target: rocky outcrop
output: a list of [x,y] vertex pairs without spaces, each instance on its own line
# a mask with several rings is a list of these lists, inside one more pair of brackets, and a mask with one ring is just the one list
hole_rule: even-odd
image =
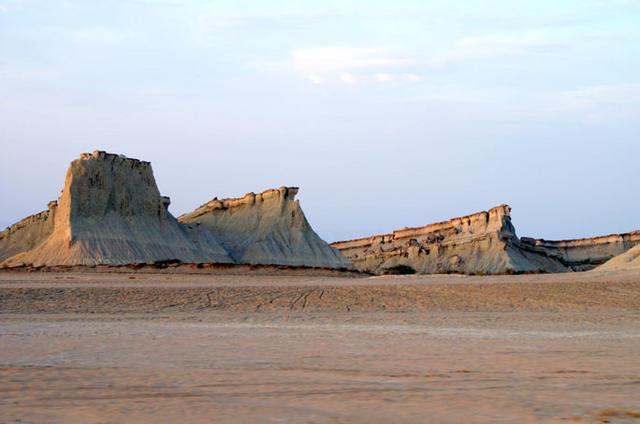
[[493,274],[518,272],[558,272],[590,270],[640,244],[640,231],[589,238],[555,241],[523,237],[518,238],[510,217],[510,206],[501,205],[486,212],[482,212],[422,227],[406,228],[387,234],[340,242],[331,244],[350,258],[358,270],[376,273],[386,273],[400,266],[409,267],[419,273],[442,273]]
[[0,262],[14,255],[33,249],[41,243],[53,232],[55,213],[57,206],[57,201],[51,201],[48,206],[48,210],[29,216],[16,223],[0,233]]
[[168,210],[170,199],[159,194],[150,163],[100,151],[83,154],[69,166],[60,199],[49,204],[49,210],[30,216],[0,233],[0,263],[4,267],[148,264],[171,261],[191,263],[235,263],[336,268],[353,268],[349,261],[338,251],[325,243],[311,228],[295,198],[297,188],[283,188],[256,194],[251,193],[237,199],[213,200],[177,220]]
[[419,273],[446,273],[489,274],[519,272],[562,272],[569,268],[559,260],[535,249],[530,249],[519,240],[510,219],[510,206],[502,205],[489,210],[421,227],[399,229],[387,234],[353,240],[331,243],[349,258],[359,270],[375,273],[384,273],[401,266],[409,267]]
[[627,251],[633,247],[640,244],[640,231],[635,231],[630,233],[606,235],[597,237],[568,240],[553,241],[541,239],[537,239],[522,237],[521,241],[528,249],[542,252],[551,257],[557,258],[563,263],[575,271],[584,271],[592,269]]
[[595,269],[595,271],[640,271],[640,245],[636,245],[636,246],[625,252],[613,258]]
[[50,211],[27,219],[30,224],[8,236],[21,241],[15,247],[3,249],[7,256],[13,250],[23,250],[5,260],[5,266],[32,265],[82,265],[148,263],[171,260],[179,260],[185,262],[233,262],[225,250],[215,239],[181,226],[168,210],[169,198],[161,196],[156,185],[150,163],[100,151],[82,154],[80,158],[72,162],[68,170],[63,190],[54,212]]
[[290,265],[302,265],[318,267],[343,268],[352,268],[351,263],[337,250],[331,247],[316,234],[309,224],[295,196],[299,189],[295,187],[282,187],[278,189],[270,189],[258,194],[249,193],[240,198],[214,199],[201,206],[192,212],[182,215],[178,219],[181,223],[194,227],[220,241],[232,258],[239,263]]

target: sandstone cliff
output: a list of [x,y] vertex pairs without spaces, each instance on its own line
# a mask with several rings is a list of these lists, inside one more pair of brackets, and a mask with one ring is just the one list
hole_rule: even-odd
[[552,257],[558,258],[561,262],[565,264],[575,271],[584,271],[592,269],[625,252],[640,243],[640,231],[630,232],[632,233],[617,234],[588,238],[555,241],[522,237],[521,241],[528,249],[542,252]]
[[[518,238],[510,217],[510,206],[501,205],[486,212],[482,212],[422,227],[401,229],[391,233],[354,240],[331,243],[351,259],[358,270],[376,273],[383,273],[400,265],[411,267],[418,273],[444,273],[449,272],[474,273],[548,272],[583,271],[593,269],[614,257],[640,244],[640,231],[629,233],[571,240],[554,241],[529,238]],[[626,263],[628,256],[624,256],[618,261]]]
[[90,154],[84,154],[78,159],[72,162],[68,170],[63,190],[54,213],[50,211],[28,218],[23,230],[11,230],[3,239],[15,238],[19,242],[3,249],[4,256],[11,255],[12,251],[23,250],[5,261],[4,265],[13,266],[24,264],[36,266],[45,265],[81,265],[147,263],[169,260],[180,260],[184,262],[233,262],[217,240],[182,227],[168,211],[169,199],[159,194],[150,163],[98,151]]
[[214,199],[201,206],[192,212],[180,216],[178,220],[208,234],[219,240],[235,261],[241,263],[262,264],[297,265],[338,268],[352,268],[350,262],[337,250],[331,247],[316,234],[309,224],[295,196],[299,188],[289,187],[282,187],[278,189],[271,189],[258,194],[248,193],[244,197],[220,200]]
[[523,248],[522,244],[517,237],[510,218],[510,206],[502,205],[490,210],[422,227],[400,229],[388,234],[347,241],[338,242],[331,244],[344,253],[359,270],[376,273],[383,273],[390,269],[402,265],[412,267],[417,273],[481,273],[536,272],[540,271],[559,272],[567,270],[566,266],[559,260],[536,250]]
[[54,225],[55,211],[57,207],[57,202],[53,201],[48,204],[48,210],[29,216],[14,224],[0,233],[0,262],[10,257],[22,252],[33,249],[45,240],[53,231]]
[[595,269],[595,271],[640,271],[640,245],[636,245],[636,246],[625,252],[617,256]]

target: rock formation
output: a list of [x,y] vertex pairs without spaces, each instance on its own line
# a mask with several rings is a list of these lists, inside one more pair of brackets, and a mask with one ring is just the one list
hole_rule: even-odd
[[529,238],[518,238],[511,222],[509,206],[504,205],[482,212],[422,227],[400,229],[387,234],[327,244],[313,231],[295,197],[298,191],[296,187],[282,187],[257,194],[249,193],[240,198],[214,199],[177,219],[168,211],[169,198],[160,195],[150,163],[100,151],[83,154],[69,166],[60,199],[49,203],[48,210],[29,216],[0,233],[0,266],[115,265],[177,261],[191,263],[230,263],[303,266],[354,269],[374,273],[398,272],[443,273],[493,274],[498,273],[583,271],[599,266],[601,270],[640,269],[640,232],[573,240],[552,241]]
[[613,258],[594,270],[598,271],[640,271],[640,245],[636,245],[636,246],[625,252]]
[[244,197],[219,200],[215,198],[191,212],[178,217],[179,222],[196,227],[199,231],[207,233],[220,241],[232,258],[239,263],[263,264],[298,265],[338,268],[352,268],[351,263],[337,250],[331,247],[316,234],[309,224],[295,196],[299,189],[294,187],[282,187],[278,189],[270,189],[258,194],[248,193]]
[[150,263],[169,260],[179,260],[185,262],[233,262],[216,240],[183,227],[168,211],[169,199],[159,194],[150,163],[98,151],[90,154],[83,154],[69,166],[60,200],[50,210],[30,217],[13,226],[0,235],[2,257],[8,257],[4,264],[9,266],[26,265],[80,265]]
[[358,270],[376,273],[383,273],[401,265],[410,267],[419,273],[482,273],[531,272],[541,271],[558,272],[565,271],[566,267],[558,260],[536,251],[523,249],[510,219],[510,206],[501,205],[486,212],[482,212],[422,227],[406,228],[387,234],[347,241],[338,242],[331,244],[350,258]]
[[0,262],[10,257],[22,252],[33,249],[41,243],[52,233],[54,226],[55,212],[57,205],[57,201],[51,201],[48,206],[48,210],[29,216],[16,223],[0,233]]
[[571,240],[552,241],[548,240],[523,237],[520,241],[529,249],[543,252],[549,256],[558,258],[561,262],[568,266],[575,271],[584,271],[592,269],[625,252],[636,245],[640,244],[640,231],[637,231],[629,233],[608,235],[590,238],[586,238]]
[[331,244],[351,259],[358,270],[376,273],[390,272],[400,266],[409,267],[419,273],[445,273],[449,272],[490,274],[518,272],[552,272],[579,271],[591,269],[640,242],[640,232],[576,240],[550,241],[527,238],[519,239],[511,222],[509,205],[501,205],[486,212],[482,212],[422,227],[401,229],[387,234],[333,243]]
[[310,227],[298,202],[294,200],[298,188],[283,188],[258,194],[251,193],[240,199],[214,200],[181,217],[182,224],[168,212],[169,198],[161,196],[155,182],[151,165],[146,162],[96,150],[72,162],[68,170],[62,194],[58,201],[49,203],[49,210],[28,217],[0,233],[0,261],[3,266],[113,265],[151,263],[176,260],[191,263],[242,263],[272,265],[292,265],[335,268],[353,268],[349,261],[338,251],[324,242]]

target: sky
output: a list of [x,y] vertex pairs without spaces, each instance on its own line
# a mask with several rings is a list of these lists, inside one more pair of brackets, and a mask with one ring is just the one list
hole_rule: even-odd
[[151,161],[160,191],[172,198],[171,212],[177,216],[215,197],[234,197],[284,185],[301,187],[298,197],[311,225],[327,241],[355,238],[448,219],[508,203],[519,235],[552,239],[575,238],[640,229],[640,0],[486,1],[367,1],[45,0],[0,0],[0,225],[5,226],[45,208],[48,201],[59,197],[68,163],[86,151],[103,150]]

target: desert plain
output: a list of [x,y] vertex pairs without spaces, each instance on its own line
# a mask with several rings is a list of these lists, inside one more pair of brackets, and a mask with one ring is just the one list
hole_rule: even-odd
[[259,272],[203,274],[156,272],[1,272],[0,281],[0,421],[30,423],[430,423],[640,423],[640,275],[637,271],[485,276],[438,275],[360,276],[354,273],[266,270]]

